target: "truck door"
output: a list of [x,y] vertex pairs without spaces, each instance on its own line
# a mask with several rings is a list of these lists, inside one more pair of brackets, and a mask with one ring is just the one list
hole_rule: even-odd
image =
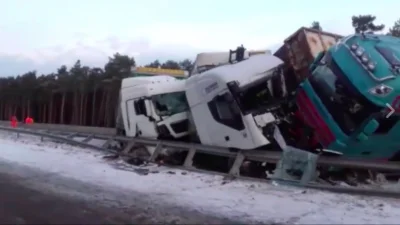
[[127,123],[128,126],[126,130],[126,134],[131,137],[135,136],[138,134],[137,117],[136,112],[135,114],[134,101],[135,101],[134,99],[130,99],[125,102],[126,107]]
[[129,130],[129,132],[127,132],[127,136],[140,136],[152,138],[157,138],[158,135],[156,129],[154,122],[150,121],[151,113],[152,115],[151,108],[146,106],[147,100],[141,99],[130,99],[126,101],[127,115],[127,119]]
[[215,121],[215,123],[207,125],[209,128],[209,136],[215,146],[216,145],[226,147],[240,148],[247,149],[252,147],[252,140],[250,136],[245,133],[245,125],[240,110],[229,91],[226,91],[214,97],[211,101],[207,103],[212,116]]
[[[389,159],[397,153],[400,149],[399,135],[400,131],[400,115],[392,115],[388,118],[383,114],[378,113],[371,116],[354,133],[354,134],[348,143],[348,145],[345,149],[344,155],[366,159],[373,159],[375,160],[380,159],[385,160]],[[375,120],[379,124],[377,128],[373,131],[365,128],[371,120]]]
[[364,150],[360,151],[362,155],[367,156],[371,155],[375,158],[385,158],[389,155],[393,155],[400,150],[399,134],[400,128],[400,115],[392,115],[386,119],[386,115],[381,115],[375,118],[379,123],[378,127],[365,143]]

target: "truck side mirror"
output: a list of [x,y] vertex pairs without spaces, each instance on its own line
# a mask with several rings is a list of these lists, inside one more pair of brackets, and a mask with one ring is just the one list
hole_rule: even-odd
[[372,135],[378,128],[379,126],[379,122],[377,120],[373,119],[371,119],[363,128],[362,132],[359,133],[356,138],[357,138],[358,141],[364,141],[368,140],[368,136]]
[[363,132],[360,132],[356,137],[357,140],[360,141],[364,141],[368,140],[368,136]]
[[372,134],[377,130],[379,126],[379,122],[377,120],[373,119],[372,119],[364,126],[363,131],[363,133],[367,135],[368,136]]

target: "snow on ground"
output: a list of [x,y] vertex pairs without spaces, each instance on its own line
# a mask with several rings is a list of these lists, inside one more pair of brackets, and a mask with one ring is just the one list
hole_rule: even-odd
[[[395,199],[376,198],[336,194],[312,190],[304,190],[296,188],[255,182],[235,181],[228,183],[223,182],[223,178],[219,176],[187,172],[160,167],[153,167],[159,173],[151,173],[146,176],[126,170],[117,169],[114,163],[106,161],[102,158],[103,154],[92,150],[79,148],[53,142],[40,142],[39,138],[27,135],[21,135],[18,139],[15,134],[0,132],[0,159],[43,170],[97,185],[114,187],[146,194],[152,194],[161,201],[192,208],[210,214],[228,216],[239,221],[247,222],[309,224],[397,224],[400,217],[400,202]],[[118,163],[127,167],[133,167],[122,163]]]

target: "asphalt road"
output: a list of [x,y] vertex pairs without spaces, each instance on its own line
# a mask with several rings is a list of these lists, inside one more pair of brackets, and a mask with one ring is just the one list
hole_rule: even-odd
[[236,223],[228,218],[223,218],[210,215],[206,215],[198,211],[171,205],[166,205],[157,201],[155,197],[97,185],[85,183],[67,178],[62,177],[58,175],[21,166],[7,162],[0,161],[0,224],[6,224],[111,224],[126,224],[130,223],[143,224],[155,223],[172,224],[229,224]]

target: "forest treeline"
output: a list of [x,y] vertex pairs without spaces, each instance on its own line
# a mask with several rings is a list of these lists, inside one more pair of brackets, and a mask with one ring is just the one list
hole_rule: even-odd
[[[81,64],[79,59],[70,69],[63,65],[54,73],[39,75],[34,70],[14,77],[0,78],[0,118],[3,120],[8,120],[14,115],[21,121],[28,116],[34,118],[35,122],[42,123],[70,124],[88,126],[96,126],[113,127],[115,124],[115,116],[121,80],[132,75],[132,68],[136,66],[134,58],[127,55],[122,55],[117,53],[110,57],[104,68],[86,66]],[[178,62],[171,60],[161,63],[157,60],[145,66],[154,68],[177,69],[191,70],[192,62],[188,59]]]
[[[14,114],[21,122],[28,115],[34,118],[35,122],[42,123],[68,124],[88,126],[92,126],[111,127],[115,126],[116,111],[121,80],[132,75],[132,68],[136,66],[135,58],[117,53],[110,57],[104,68],[96,67],[91,67],[81,64],[79,59],[70,69],[64,65],[60,66],[55,73],[38,75],[35,71],[30,71],[24,74],[12,77],[0,77],[0,120],[9,120]],[[370,32],[378,32],[383,30],[385,26],[382,24],[374,24],[376,17],[371,15],[352,16],[352,23],[355,33]],[[179,62],[172,60],[168,60],[164,62],[157,60],[145,66],[147,67],[173,69],[182,69],[190,71],[193,66],[192,60],[186,59]],[[397,20],[389,31],[388,35],[400,37],[400,20]],[[311,28],[323,30],[320,23],[316,21],[312,23]]]

